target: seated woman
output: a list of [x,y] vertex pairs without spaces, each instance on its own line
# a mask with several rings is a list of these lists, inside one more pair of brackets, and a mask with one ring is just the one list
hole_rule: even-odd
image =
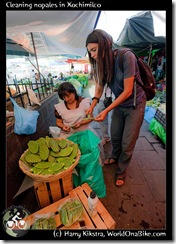
[[64,101],[60,102],[54,106],[55,108],[56,123],[59,128],[61,128],[61,130],[60,137],[65,138],[71,135],[76,132],[88,129],[89,125],[89,123],[93,120],[91,119],[86,118],[86,110],[89,108],[90,104],[90,98],[84,98],[78,95],[76,90],[74,86],[69,82],[64,82],[59,86],[58,90],[58,94],[60,99]]
[[[60,129],[61,127],[60,137],[62,138],[66,138],[70,136],[74,133],[85,130],[90,130],[98,137],[99,137],[95,130],[94,129],[90,127],[89,123],[93,120],[92,115],[90,115],[90,119],[86,117],[86,111],[90,106],[90,98],[84,98],[78,95],[76,90],[74,86],[69,82],[64,82],[59,86],[58,91],[58,95],[61,100],[64,100],[54,106],[54,110],[56,118],[56,124]],[[99,146],[101,155],[101,163],[104,162],[104,152],[102,144],[100,142]]]

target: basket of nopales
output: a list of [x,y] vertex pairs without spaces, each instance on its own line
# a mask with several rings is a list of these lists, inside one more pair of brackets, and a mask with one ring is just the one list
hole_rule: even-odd
[[72,172],[72,171],[78,163],[81,155],[78,145],[67,139],[61,138],[54,138],[47,136],[45,137],[41,137],[36,140],[30,140],[28,143],[28,147],[25,151],[21,156],[19,160],[19,167],[27,176],[31,177],[34,181],[43,182],[49,182],[57,180],[67,175]]

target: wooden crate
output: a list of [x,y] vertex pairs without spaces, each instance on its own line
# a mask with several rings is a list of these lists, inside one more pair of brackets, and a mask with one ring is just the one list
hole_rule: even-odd
[[[69,195],[65,197],[60,200],[55,202],[44,208],[32,214],[25,219],[26,222],[27,220],[31,226],[33,223],[35,214],[40,215],[40,214],[53,213],[55,216],[56,223],[57,229],[86,229],[84,228],[91,229],[115,229],[116,227],[116,223],[102,203],[100,199],[98,200],[97,211],[97,215],[93,217],[92,218],[89,214],[88,207],[88,196],[92,190],[87,183],[84,183],[84,184],[75,188],[70,191],[69,190]],[[75,198],[79,199],[82,203],[84,207],[84,211],[82,220],[75,222],[72,226],[68,227],[63,226],[60,220],[59,209],[59,208],[66,200],[71,198]]]
[[73,189],[73,185],[72,172],[69,173],[69,174],[55,181],[47,182],[40,182],[34,181],[34,189],[38,204],[40,208],[46,207],[47,206],[54,202],[55,202],[63,198],[68,195],[69,191],[70,191]]
[[154,116],[154,117],[164,128],[166,131],[166,114],[162,109],[158,108],[157,107],[155,115]]

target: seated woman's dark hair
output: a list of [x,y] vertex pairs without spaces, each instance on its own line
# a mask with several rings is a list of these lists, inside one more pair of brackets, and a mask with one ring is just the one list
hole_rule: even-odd
[[58,95],[60,99],[64,100],[63,98],[66,94],[66,92],[73,93],[75,93],[75,99],[77,100],[79,99],[79,95],[78,95],[76,90],[74,86],[69,82],[64,82],[60,84],[58,90]]

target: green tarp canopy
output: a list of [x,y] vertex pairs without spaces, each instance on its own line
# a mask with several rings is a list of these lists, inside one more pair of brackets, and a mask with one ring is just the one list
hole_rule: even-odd
[[166,44],[166,37],[162,36],[155,36],[154,30],[154,26],[153,17],[151,11],[144,11],[139,14],[128,19],[127,19],[124,27],[116,42],[117,45],[130,48],[132,49],[141,56],[147,55],[147,51],[149,54],[150,47],[152,47],[152,50],[164,48]]

